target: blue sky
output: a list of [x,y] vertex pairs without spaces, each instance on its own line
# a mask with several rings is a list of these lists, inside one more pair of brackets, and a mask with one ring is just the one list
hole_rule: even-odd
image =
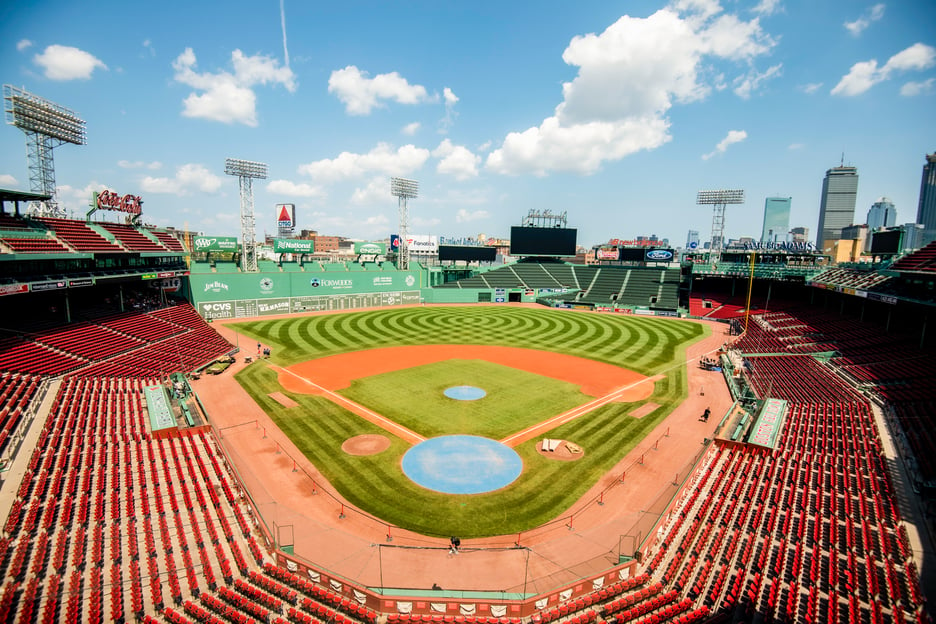
[[[421,197],[410,202],[410,232],[451,236],[506,236],[530,209],[566,211],[582,245],[655,234],[682,245],[689,229],[711,232],[711,210],[694,204],[699,189],[744,188],[748,202],[728,209],[725,234],[759,236],[765,196],[792,196],[791,225],[816,229],[822,177],[842,159],[859,168],[858,223],[878,196],[887,196],[896,204],[899,223],[914,221],[924,155],[936,150],[936,4],[928,0],[877,3],[816,0],[700,0],[650,1],[408,2],[181,2],[41,1],[4,4],[0,12],[0,79],[72,109],[87,121],[88,144],[55,149],[59,201],[80,216],[93,191],[104,188],[143,196],[145,221],[224,236],[239,233],[238,181],[222,173],[226,156],[268,163],[269,179],[254,183],[258,236],[275,231],[274,203],[296,203],[298,226],[326,234],[380,240],[396,230],[397,204],[389,194],[389,176],[419,179]],[[28,190],[24,135],[8,124],[0,132],[0,187]]]

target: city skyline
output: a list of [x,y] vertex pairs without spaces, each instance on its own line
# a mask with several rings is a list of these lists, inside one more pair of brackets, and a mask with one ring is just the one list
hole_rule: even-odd
[[[478,3],[458,7],[418,1],[404,6],[362,1],[327,7],[286,2],[262,6],[235,1],[224,6],[168,3],[130,7],[110,0],[82,7],[58,0],[6,6],[2,16],[1,79],[73,110],[87,121],[88,145],[65,145],[54,152],[60,203],[73,215],[83,217],[92,191],[107,189],[143,196],[145,221],[220,235],[239,235],[238,182],[223,174],[225,157],[268,162],[270,179],[256,185],[257,237],[277,231],[275,204],[297,204],[298,228],[363,239],[384,239],[396,231],[397,203],[388,191],[390,176],[418,179],[421,195],[409,205],[411,234],[505,236],[530,208],[567,212],[583,246],[653,234],[677,243],[689,228],[709,236],[711,212],[693,203],[698,189],[744,188],[747,202],[726,210],[725,237],[759,236],[765,197],[792,197],[790,225],[817,231],[823,172],[841,162],[862,171],[856,202],[863,207],[886,195],[909,217],[919,200],[921,159],[934,150],[931,110],[936,96],[936,7],[925,1],[849,5],[783,0],[720,4],[715,0],[638,1],[617,7],[595,0],[578,3]],[[29,190],[23,134],[9,125],[0,132],[0,188]]]

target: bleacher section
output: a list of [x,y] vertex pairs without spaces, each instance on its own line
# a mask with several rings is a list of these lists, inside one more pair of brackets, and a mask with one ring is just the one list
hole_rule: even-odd
[[812,278],[812,282],[844,288],[852,288],[860,290],[867,290],[883,284],[891,280],[891,277],[872,270],[861,270],[849,268],[836,268],[826,270]]
[[[663,528],[663,538],[647,569],[652,576],[731,622],[751,620],[801,622],[918,621],[926,613],[907,535],[901,522],[870,404],[828,366],[807,355],[748,357],[745,377],[760,397],[770,396],[790,401],[791,408],[774,452],[754,446],[715,442]],[[839,319],[842,336],[818,336],[833,329],[831,314],[792,309],[773,317],[787,339],[806,332],[814,339],[858,349],[868,329]],[[751,355],[774,352],[779,345],[745,336],[735,344]]]
[[892,270],[897,271],[936,273],[936,241],[933,241],[923,248],[900,259],[890,267]]
[[120,246],[112,243],[90,228],[82,221],[46,217],[36,219],[36,220],[55,232],[57,236],[65,241],[78,252],[99,252],[120,253],[124,251]]
[[125,248],[130,251],[141,252],[166,252],[168,249],[162,245],[152,240],[140,231],[133,227],[128,225],[108,223],[96,223],[94,224],[105,229],[113,235],[121,244]]
[[4,454],[12,436],[43,382],[42,376],[16,373],[1,373],[0,378],[0,455]]
[[214,613],[231,622],[278,621],[288,611],[291,621],[299,621],[297,612],[338,624],[375,624],[376,613],[335,592],[270,564],[251,529],[250,510],[239,498],[239,488],[214,437],[203,430],[190,430],[178,436],[154,439],[147,430],[141,388],[155,380],[114,378],[66,378],[57,395],[0,538],[0,571],[6,579],[0,597],[0,620],[7,622],[46,622],[159,621],[152,616],[160,612],[170,622],[197,621],[211,621]]
[[68,372],[78,375],[156,376],[175,371],[189,371],[231,351],[232,346],[207,324],[189,304],[181,304],[149,312],[133,312],[104,318],[97,321],[63,326],[33,334],[0,339],[0,369],[46,375],[58,375]]
[[0,241],[8,247],[12,253],[24,253],[53,254],[70,253],[69,249],[56,240],[44,237],[16,238],[8,236],[4,236]]
[[676,310],[678,303],[680,272],[678,268],[669,269],[605,266],[599,267],[554,263],[518,262],[477,274],[472,277],[440,285],[439,288],[467,288],[488,289],[493,288],[518,289],[567,289],[574,292],[550,296],[553,300],[591,304],[599,306],[644,307]]
[[153,229],[146,229],[149,233],[159,240],[162,245],[171,251],[182,253],[185,252],[184,247],[178,238],[167,232]]

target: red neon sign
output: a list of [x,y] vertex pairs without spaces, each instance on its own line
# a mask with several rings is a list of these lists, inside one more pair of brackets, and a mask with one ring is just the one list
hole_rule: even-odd
[[100,209],[124,212],[135,215],[140,215],[142,211],[142,202],[141,197],[128,194],[121,196],[114,192],[106,189],[97,195],[97,208]]

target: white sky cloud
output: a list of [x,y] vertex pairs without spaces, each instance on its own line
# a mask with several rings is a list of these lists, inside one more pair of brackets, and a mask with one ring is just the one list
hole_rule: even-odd
[[804,148],[806,144],[802,143],[792,143],[788,146],[787,150],[799,150]]
[[27,49],[33,45],[32,41],[28,39],[22,39],[17,42],[16,47],[17,51],[22,51]]
[[222,179],[200,164],[189,163],[178,167],[174,177],[157,177],[145,176],[141,182],[141,187],[144,192],[171,194],[182,196],[194,192],[215,193],[222,187]]
[[758,90],[762,82],[780,76],[782,65],[778,64],[770,67],[765,71],[759,74],[756,70],[752,70],[748,74],[742,77],[738,77],[735,82],[736,86],[734,89],[734,93],[743,99],[748,99],[753,91]]
[[816,93],[823,85],[823,83],[819,82],[817,83],[810,83],[802,85],[798,88],[805,93],[809,94]]
[[120,168],[129,169],[140,169],[157,170],[162,167],[162,163],[158,161],[147,162],[141,161],[135,161],[121,160],[116,163]]
[[880,20],[883,16],[885,11],[886,5],[882,3],[878,3],[871,7],[857,19],[851,22],[845,22],[844,26],[853,36],[859,36],[863,31],[869,27],[871,23]]
[[930,78],[924,81],[914,82],[913,81],[905,83],[901,88],[900,93],[903,96],[910,97],[929,93],[933,92],[933,88],[936,83],[936,78]]
[[448,139],[444,139],[436,149],[432,151],[432,156],[441,159],[435,170],[440,173],[454,176],[456,180],[462,181],[478,176],[478,166],[481,162],[481,157],[474,154],[464,146],[454,144]]
[[328,92],[336,95],[345,105],[347,113],[351,115],[369,115],[375,107],[384,107],[382,100],[392,100],[402,104],[417,104],[431,100],[425,87],[411,84],[396,72],[378,75],[369,79],[367,72],[363,72],[352,64],[342,69],[333,71],[328,82]]
[[754,12],[763,15],[772,15],[782,10],[782,7],[779,0],[762,0],[751,10]]
[[445,108],[445,114],[439,125],[440,132],[443,134],[447,133],[457,118],[457,113],[454,108],[459,99],[449,87],[445,87],[443,90],[443,100]]
[[411,136],[415,135],[417,133],[421,126],[420,122],[413,122],[403,127],[401,131],[404,135]]
[[936,48],[920,43],[916,43],[892,56],[883,66],[879,67],[876,59],[855,63],[848,72],[831,91],[832,95],[853,96],[859,95],[869,90],[874,85],[889,79],[894,72],[917,71],[928,69],[936,65]]
[[295,183],[291,181],[283,179],[271,180],[266,186],[266,190],[273,194],[292,197],[315,198],[321,198],[325,196],[325,192],[321,187],[312,185],[305,183]]
[[7,188],[15,188],[19,184],[17,180],[13,175],[7,174],[0,174],[0,186]]
[[56,198],[62,208],[69,212],[73,212],[78,216],[83,216],[88,210],[93,192],[99,192],[110,188],[106,185],[95,182],[91,182],[83,188],[78,188],[65,184],[56,186]]
[[90,79],[95,69],[100,68],[106,70],[107,66],[100,60],[90,53],[74,47],[54,44],[46,47],[44,51],[35,55],[33,59],[36,64],[43,68],[45,77],[54,80],[73,80],[78,79],[85,80]]
[[232,52],[233,73],[226,71],[197,73],[196,69],[197,60],[192,48],[186,48],[173,62],[174,78],[177,82],[191,87],[203,93],[191,92],[183,102],[183,116],[230,123],[239,123],[250,126],[257,126],[256,94],[254,87],[270,84],[284,86],[290,93],[296,90],[295,74],[287,67],[281,67],[276,59],[263,55],[245,56],[239,49]]
[[673,105],[704,99],[712,88],[701,78],[713,61],[724,60],[743,64],[748,78],[740,93],[748,95],[764,80],[779,72],[779,64],[761,74],[751,69],[756,58],[769,52],[776,42],[761,29],[757,18],[745,22],[732,14],[721,14],[721,7],[716,0],[679,0],[670,8],[660,10],[646,18],[623,16],[601,33],[574,37],[562,55],[565,63],[578,67],[577,77],[563,85],[563,100],[556,108],[555,115],[524,131],[509,133],[501,146],[488,155],[486,166],[495,172],[509,174],[533,173],[539,175],[555,170],[590,174],[596,172],[604,161],[617,160],[641,150],[652,150],[671,140],[667,113]]
[[455,219],[457,223],[466,223],[489,218],[490,214],[488,210],[481,209],[473,211],[469,211],[466,209],[458,209]]
[[308,175],[318,182],[326,183],[340,180],[356,178],[375,172],[391,176],[404,176],[420,169],[430,156],[429,150],[408,144],[395,150],[389,144],[380,143],[367,153],[363,154],[343,152],[333,159],[325,159],[298,166],[299,174]]
[[714,151],[711,152],[702,156],[702,160],[707,160],[718,154],[724,153],[730,145],[744,141],[748,136],[746,131],[742,130],[730,130],[724,139],[717,144]]
[[391,199],[389,188],[389,180],[385,177],[373,177],[365,187],[356,188],[352,194],[351,203],[355,205],[377,205],[383,203],[389,205]]

